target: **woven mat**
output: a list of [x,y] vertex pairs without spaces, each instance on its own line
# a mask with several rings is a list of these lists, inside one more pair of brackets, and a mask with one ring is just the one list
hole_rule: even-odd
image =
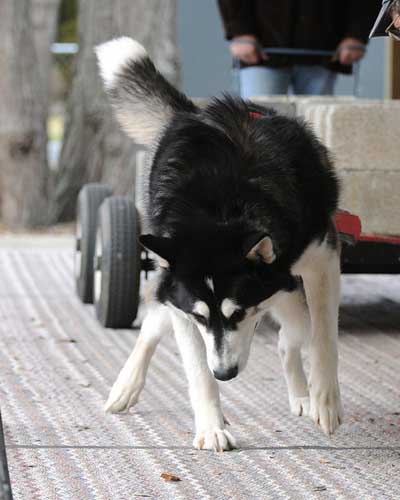
[[[248,368],[237,380],[221,384],[224,412],[240,445],[240,450],[227,453],[200,452],[191,448],[193,424],[184,374],[173,337],[164,339],[155,354],[142,397],[137,407],[123,415],[107,415],[101,410],[111,385],[134,345],[138,330],[103,330],[96,321],[92,307],[82,305],[75,296],[72,275],[72,252],[60,248],[0,250],[0,323],[1,403],[11,481],[15,500],[130,500],[138,498],[167,499],[322,499],[368,500],[400,498],[400,288],[399,277],[344,277],[340,348],[340,377],[346,417],[345,423],[333,438],[324,437],[309,420],[289,415],[285,385],[276,348],[277,336],[273,328],[266,326],[265,333],[256,335]],[[165,482],[160,476],[163,471],[179,476],[180,482]]]

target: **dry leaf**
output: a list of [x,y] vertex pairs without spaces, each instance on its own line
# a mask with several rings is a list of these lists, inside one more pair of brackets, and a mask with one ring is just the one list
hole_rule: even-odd
[[167,473],[163,473],[159,476],[162,478],[166,481],[173,481],[175,482],[180,481],[182,480],[178,477],[174,475]]

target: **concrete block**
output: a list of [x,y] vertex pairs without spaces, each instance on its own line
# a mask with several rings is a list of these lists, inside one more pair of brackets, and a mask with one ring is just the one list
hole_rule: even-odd
[[274,109],[278,113],[287,116],[292,117],[296,116],[297,112],[296,103],[292,101],[286,96],[275,95],[273,96],[256,96],[251,99],[251,101],[257,104]]
[[388,101],[384,102],[357,103],[349,105],[338,104],[330,105],[326,109],[324,139],[325,143],[335,156],[337,168],[342,169],[400,171],[400,102]]
[[303,117],[312,127],[317,135],[325,142],[326,122],[326,116],[332,105],[345,105],[346,107],[352,105],[363,105],[380,102],[375,100],[358,99],[352,96],[312,96],[308,97],[300,97],[296,99],[297,112],[298,116]]
[[394,101],[360,100],[350,99],[346,102],[323,103],[316,100],[301,103],[298,110],[317,135],[332,152],[338,169],[400,171],[399,157],[400,149],[398,145],[400,141],[400,102]]
[[342,193],[340,207],[349,210],[357,215],[361,218],[363,232],[390,235],[400,235],[400,171],[395,172],[391,171],[351,171],[341,170],[340,175],[342,183]]
[[303,118],[306,122],[312,129],[319,139],[324,143],[326,142],[325,134],[326,126],[325,127],[326,122],[325,117],[326,115],[327,105],[321,104],[312,104],[308,103],[305,107],[304,103],[302,106],[302,112],[298,115]]
[[353,96],[290,96],[290,100],[296,104],[297,114],[304,117],[306,116],[309,109],[313,109],[317,105],[337,104],[342,103],[352,103],[356,101],[356,98]]

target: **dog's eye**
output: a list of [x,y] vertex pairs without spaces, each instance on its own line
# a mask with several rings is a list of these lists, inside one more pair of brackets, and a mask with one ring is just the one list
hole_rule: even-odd
[[246,311],[243,309],[239,309],[235,311],[234,311],[230,318],[230,320],[236,323],[242,321],[244,318],[246,314]]
[[200,314],[196,313],[192,313],[192,315],[196,321],[205,326],[207,326],[208,322],[207,318],[204,316]]

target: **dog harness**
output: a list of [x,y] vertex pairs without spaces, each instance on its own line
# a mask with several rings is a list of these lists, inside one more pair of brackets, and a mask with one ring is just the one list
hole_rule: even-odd
[[262,118],[266,115],[261,114],[263,113],[251,111],[250,110],[249,114],[252,118],[256,119],[258,118]]

